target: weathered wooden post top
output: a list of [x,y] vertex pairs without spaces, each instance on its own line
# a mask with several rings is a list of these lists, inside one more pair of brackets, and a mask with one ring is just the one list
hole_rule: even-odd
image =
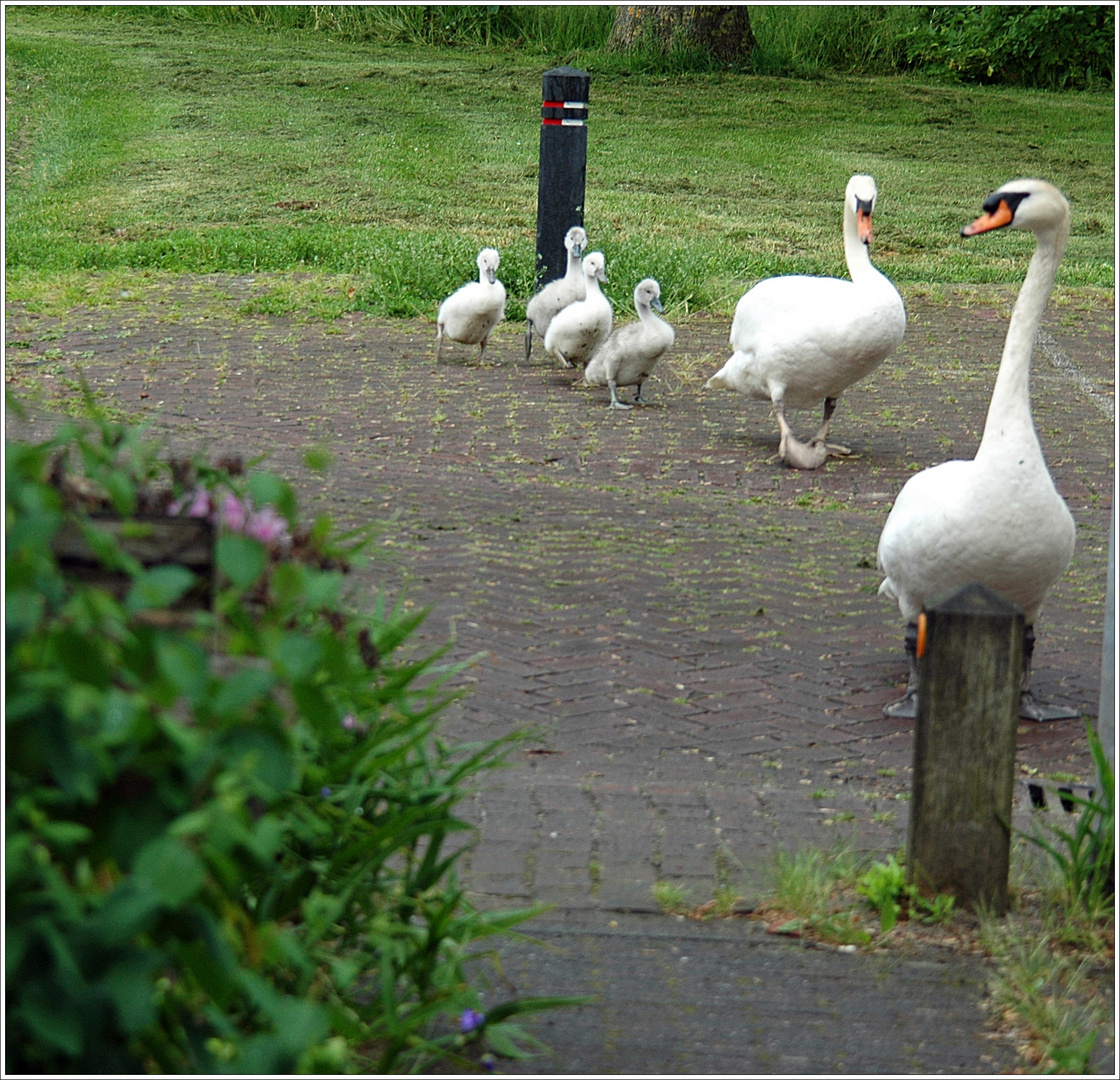
[[587,148],[587,107],[590,79],[587,73],[567,65],[544,72],[542,83],[542,119],[538,176],[538,205],[536,251],[536,286],[565,274],[567,260],[564,239],[567,230],[575,225],[583,225]]
[[926,893],[950,893],[967,906],[986,905],[1001,915],[1007,908],[1014,765],[1023,659],[1024,618],[1021,609],[981,584],[971,584],[930,606],[921,616],[918,638],[919,684],[907,861],[909,876]]

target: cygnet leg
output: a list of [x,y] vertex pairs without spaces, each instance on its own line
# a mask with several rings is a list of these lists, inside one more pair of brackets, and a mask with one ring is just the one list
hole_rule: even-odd
[[443,328],[442,324],[437,324],[437,342],[436,363],[440,363],[442,344]]
[[525,359],[527,363],[530,358],[532,346],[532,337],[533,329],[532,322],[527,319],[526,324],[525,347]]
[[630,410],[634,407],[619,400],[617,394],[617,384],[614,378],[607,380],[611,395],[611,399],[610,408],[622,410]]
[[644,381],[644,379],[640,379],[637,385],[634,397],[634,404],[646,404],[645,399],[641,397],[641,392]]

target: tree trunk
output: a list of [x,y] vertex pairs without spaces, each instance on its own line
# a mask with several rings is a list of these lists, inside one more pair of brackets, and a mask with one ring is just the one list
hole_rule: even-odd
[[664,53],[677,46],[690,50],[706,50],[720,63],[740,63],[749,57],[755,45],[747,6],[657,5],[619,5],[616,10],[616,16],[608,44],[609,48],[616,51],[626,51],[643,45],[658,44]]

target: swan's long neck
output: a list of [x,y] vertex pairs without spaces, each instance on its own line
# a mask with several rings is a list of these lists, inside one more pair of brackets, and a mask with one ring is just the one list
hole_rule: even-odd
[[582,276],[582,256],[576,256],[572,248],[568,248],[567,253],[567,260],[565,278],[569,280],[575,279],[578,280]]
[[865,280],[871,275],[881,276],[879,271],[871,263],[868,246],[860,240],[855,212],[850,204],[845,206],[843,225],[843,236],[846,261],[850,276],[853,282]]
[[976,455],[977,459],[990,454],[1002,454],[1015,445],[1033,450],[1041,460],[1042,455],[1031,413],[1029,379],[1033,346],[1066,243],[1069,229],[1068,221],[1052,232],[1041,234],[1013,311],[980,445]]

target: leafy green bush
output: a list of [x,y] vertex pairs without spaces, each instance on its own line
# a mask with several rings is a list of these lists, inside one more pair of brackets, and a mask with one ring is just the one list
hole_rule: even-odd
[[[520,1053],[514,1013],[556,1003],[539,999],[484,1005],[467,975],[480,938],[505,932],[534,912],[478,913],[464,899],[454,873],[469,828],[455,812],[470,780],[501,762],[505,743],[452,746],[438,736],[438,713],[451,697],[439,653],[416,658],[402,649],[422,616],[380,606],[368,617],[345,611],[344,572],[369,535],[336,538],[326,520],[299,530],[293,490],[270,474],[243,477],[196,462],[162,462],[140,431],[100,421],[67,427],[42,445],[6,444],[7,1069],[24,1073],[401,1071],[444,1056],[469,1067],[483,1049]],[[183,566],[145,566],[127,543],[152,528],[138,512],[208,512],[221,506],[215,561],[219,580],[210,611],[177,610],[196,578]],[[80,532],[102,566],[120,573],[123,586],[80,578],[61,568],[51,544],[64,528]],[[99,514],[107,509],[130,523],[118,537]]]
[[1114,74],[1114,46],[1115,8],[1111,5],[970,5],[954,7],[941,6],[913,9],[920,22],[905,34],[908,63],[928,73],[968,81],[1007,83],[1047,89],[1086,89],[1112,85]]
[[[830,71],[885,75],[908,69],[955,81],[1005,83],[1048,89],[1098,89],[1113,85],[1115,7],[1110,4],[1068,5],[973,5],[958,6],[864,5],[755,5],[750,16],[756,44],[748,69],[759,75],[815,77]],[[621,56],[606,49],[616,12],[612,5],[384,5],[240,5],[104,6],[94,9],[116,18],[251,25],[266,29],[318,31],[339,39],[435,46],[495,47],[512,46],[601,71],[623,66],[634,73],[676,73],[720,67],[701,51],[677,48],[664,52],[660,43]]]

